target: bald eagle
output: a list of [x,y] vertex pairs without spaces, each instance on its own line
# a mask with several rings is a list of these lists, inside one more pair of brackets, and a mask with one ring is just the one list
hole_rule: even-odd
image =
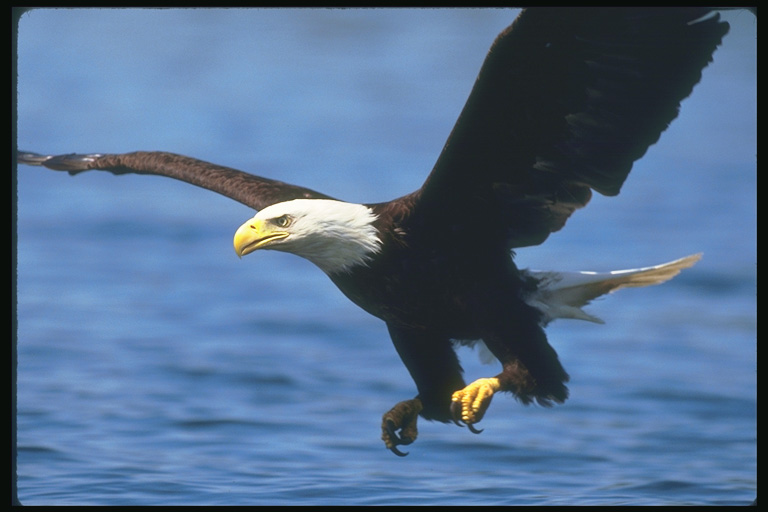
[[[596,297],[624,287],[652,285],[665,281],[699,260],[699,254],[653,267],[606,273],[538,272],[516,268],[513,250],[538,244],[563,227],[572,212],[588,204],[593,190],[608,196],[617,195],[631,168],[678,114],[680,102],[689,95],[728,29],[715,12],[695,8],[529,8],[494,41],[465,106],[436,163],[421,189],[386,203],[356,204],[337,200],[319,192],[191,158],[164,152],[138,152],[123,154],[75,154],[52,156],[19,151],[18,162],[76,174],[89,170],[169,176],[222,194],[258,211],[235,231],[234,248],[239,257],[263,249],[291,252],[314,262],[356,305],[385,322],[396,349],[416,384],[417,396],[397,404],[382,417],[382,441],[395,455],[417,438],[417,418],[455,423],[475,432],[495,393],[510,392],[522,403],[548,406],[566,401],[568,376],[545,335],[544,327],[557,317],[601,321],[580,309]],[[465,384],[454,344],[482,344],[501,364],[500,374]]]

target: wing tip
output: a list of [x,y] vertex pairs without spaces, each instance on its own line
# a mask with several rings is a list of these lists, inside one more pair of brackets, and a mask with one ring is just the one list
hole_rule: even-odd
[[91,169],[90,164],[104,155],[100,154],[78,154],[74,153],[62,155],[44,155],[32,152],[19,150],[17,153],[17,163],[32,166],[42,166],[54,170],[67,171],[71,173],[75,173]]

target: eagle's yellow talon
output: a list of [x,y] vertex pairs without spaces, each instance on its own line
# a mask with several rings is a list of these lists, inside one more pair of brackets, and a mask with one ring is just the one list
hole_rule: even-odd
[[494,393],[500,390],[501,386],[499,379],[494,377],[478,379],[464,388],[453,393],[452,398],[452,409],[455,419],[460,419],[464,423],[471,427],[482,419],[491,402]]
[[411,400],[407,400],[399,403],[384,415],[382,419],[382,439],[388,449],[398,456],[405,456],[408,452],[401,452],[396,446],[410,444],[418,437],[417,422],[418,416],[423,407],[421,401],[417,398]]

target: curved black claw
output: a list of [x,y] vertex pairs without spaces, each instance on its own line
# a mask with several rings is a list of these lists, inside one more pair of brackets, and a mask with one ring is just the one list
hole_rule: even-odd
[[386,429],[388,434],[393,441],[393,445],[390,449],[394,454],[398,456],[403,457],[407,456],[409,452],[403,452],[398,449],[396,445],[406,445],[412,443],[412,440],[408,439],[404,439],[396,433],[397,428],[395,424],[390,420],[386,420]]
[[393,453],[398,456],[403,457],[407,456],[410,453],[408,452],[402,452],[395,447],[393,447],[389,450]]
[[462,408],[461,403],[457,401],[452,401],[450,407],[450,409],[452,420],[456,425],[461,427],[465,426],[461,422],[461,416]]
[[474,427],[472,424],[467,424],[468,429],[474,434],[479,434],[483,432],[485,430],[483,429],[479,429],[479,430],[475,428]]

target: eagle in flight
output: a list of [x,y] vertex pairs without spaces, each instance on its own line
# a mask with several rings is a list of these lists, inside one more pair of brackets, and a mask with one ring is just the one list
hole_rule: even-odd
[[[543,243],[550,234],[562,228],[572,213],[587,204],[593,191],[610,196],[617,195],[631,168],[675,118],[729,28],[715,13],[703,8],[528,8],[493,42],[465,106],[430,174],[420,189],[386,203],[356,204],[337,200],[319,192],[191,158],[164,152],[49,156],[19,151],[18,162],[76,174],[89,170],[168,176],[222,194],[258,211],[235,231],[234,248],[239,257],[263,249],[291,252],[316,264],[351,301],[386,323],[394,346],[416,384],[416,397],[398,403],[382,417],[382,440],[394,454],[405,455],[399,448],[417,439],[417,417],[467,426],[474,433],[496,392],[510,392],[521,402],[548,406],[566,401],[568,375],[546,337],[543,327],[557,317],[601,321],[580,309],[592,299],[620,288],[661,283],[697,262],[699,254],[657,266],[605,273],[538,272],[516,268],[513,250]],[[465,384],[454,346],[482,343],[501,364],[500,373]]]

